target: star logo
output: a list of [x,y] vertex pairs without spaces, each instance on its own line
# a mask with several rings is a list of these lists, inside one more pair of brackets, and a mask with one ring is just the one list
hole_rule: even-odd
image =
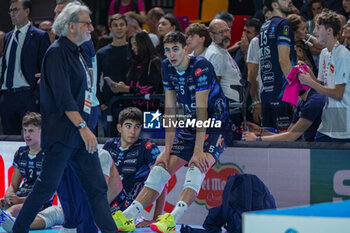
[[144,126],[142,126],[146,129],[160,129],[160,116],[163,114],[161,114],[158,109],[156,112],[144,112]]

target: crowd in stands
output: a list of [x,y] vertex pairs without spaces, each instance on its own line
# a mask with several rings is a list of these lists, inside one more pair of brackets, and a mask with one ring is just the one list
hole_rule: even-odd
[[[350,50],[350,0],[265,0],[263,5],[253,0],[256,11],[245,23],[238,42],[231,42],[231,30],[235,22],[235,18],[228,10],[236,14],[240,10],[231,7],[237,5],[236,1],[230,1],[230,9],[220,12],[207,24],[192,22],[185,28],[181,28],[178,19],[167,10],[157,7],[146,9],[144,0],[110,0],[108,14],[108,25],[94,25],[91,44],[82,48],[83,56],[92,57],[92,61],[85,61],[93,78],[92,87],[95,91],[93,101],[93,121],[102,125],[103,133],[99,132],[99,136],[117,136],[115,128],[120,111],[129,106],[135,106],[144,111],[155,111],[162,108],[163,101],[159,99],[144,100],[140,99],[121,99],[120,96],[140,96],[164,93],[162,79],[161,62],[165,59],[163,43],[164,36],[171,31],[183,31],[187,39],[186,51],[191,56],[202,56],[212,63],[218,80],[229,103],[242,103],[242,80],[247,80],[250,84],[249,100],[246,100],[249,132],[243,133],[243,140],[301,140],[312,141],[326,136],[332,139],[350,140],[350,111],[348,91],[349,67],[348,61],[340,59],[348,54],[344,47]],[[27,0],[11,0],[9,15],[14,26],[14,30],[7,33],[0,31],[0,50],[1,60],[0,97],[1,133],[8,135],[21,135],[21,121],[27,111],[39,112],[39,88],[42,59],[47,49],[57,38],[52,29],[52,21],[46,20],[35,26],[30,22],[31,2]],[[241,139],[242,112],[231,114],[232,130],[238,140]],[[333,34],[337,43],[332,49],[326,44],[334,38],[323,39],[323,26],[328,34]],[[286,134],[295,127],[296,136],[286,138],[269,135],[276,132]],[[329,126],[329,118],[333,113],[339,115],[338,126]],[[286,102],[283,95],[294,95],[298,102]],[[295,69],[299,69],[301,74],[291,79]],[[309,74],[314,82],[300,76]],[[336,79],[339,74],[343,76],[341,80]],[[299,88],[306,85],[312,89]],[[343,52],[336,52],[339,46]],[[287,86],[298,85],[296,89]],[[55,12],[59,13],[60,9],[56,7]],[[113,120],[108,119],[111,114]],[[303,134],[309,131],[310,135]]]

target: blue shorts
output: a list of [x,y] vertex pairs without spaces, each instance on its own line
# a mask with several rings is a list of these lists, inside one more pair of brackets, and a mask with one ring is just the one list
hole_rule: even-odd
[[[221,133],[217,131],[213,132],[207,131],[204,144],[204,152],[210,153],[217,161],[226,148],[231,143],[233,134],[231,130],[228,131],[224,129]],[[190,161],[192,157],[194,149],[196,133],[194,132],[190,132],[185,129],[178,129],[175,136],[171,154],[183,159],[187,161]]]

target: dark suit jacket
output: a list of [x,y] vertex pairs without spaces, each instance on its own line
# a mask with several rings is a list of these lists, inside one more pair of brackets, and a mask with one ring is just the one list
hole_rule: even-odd
[[[39,85],[37,85],[38,78],[34,77],[36,73],[40,73],[42,60],[45,53],[50,44],[49,36],[46,32],[35,27],[30,25],[27,32],[22,49],[21,56],[21,69],[24,76],[26,80],[29,84],[35,97],[39,100]],[[5,55],[10,41],[13,30],[5,35],[4,41],[3,60],[1,69],[2,69],[0,80],[0,88],[4,81],[4,74],[6,67]]]

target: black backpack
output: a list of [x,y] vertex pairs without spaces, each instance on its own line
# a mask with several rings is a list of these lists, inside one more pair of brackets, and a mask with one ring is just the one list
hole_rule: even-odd
[[[115,14],[119,12],[121,1],[119,0],[115,0],[114,7],[114,12]],[[139,13],[138,6],[138,0],[132,0],[132,11],[136,11],[136,13]]]

